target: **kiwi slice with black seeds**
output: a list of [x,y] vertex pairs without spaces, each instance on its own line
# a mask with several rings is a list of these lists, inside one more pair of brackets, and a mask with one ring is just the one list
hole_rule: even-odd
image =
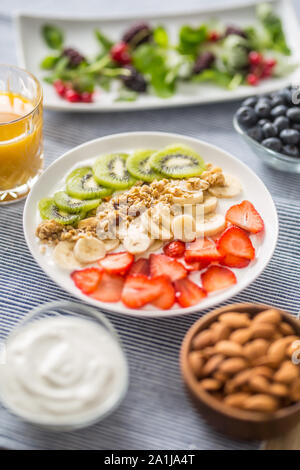
[[132,176],[139,180],[147,182],[152,182],[153,180],[161,178],[161,175],[151,168],[149,164],[150,157],[152,156],[155,151],[153,150],[137,150],[131,155],[127,158],[126,165],[127,169]]
[[186,178],[200,175],[205,169],[205,163],[201,156],[194,151],[189,147],[177,144],[179,145],[171,145],[161,150],[156,152],[150,157],[149,164],[152,169],[166,177],[175,179]]
[[118,190],[126,189],[132,186],[136,181],[134,177],[129,173],[126,167],[126,161],[129,154],[123,153],[115,153],[101,156],[97,159],[93,167],[94,177],[97,182],[102,185]]
[[67,212],[60,210],[55,203],[53,198],[44,198],[40,200],[38,205],[41,217],[43,219],[55,220],[55,221],[64,225],[75,225],[80,219],[84,217],[85,212],[77,214],[71,214]]
[[58,208],[62,210],[70,213],[75,214],[79,213],[83,211],[88,212],[96,208],[100,203],[102,199],[95,199],[83,200],[75,198],[70,197],[65,191],[59,191],[54,194],[54,201]]
[[82,167],[74,170],[67,176],[66,183],[66,190],[67,194],[71,197],[80,199],[85,200],[101,198],[111,195],[112,191],[108,188],[101,185],[96,182],[94,178],[92,168],[90,167]]

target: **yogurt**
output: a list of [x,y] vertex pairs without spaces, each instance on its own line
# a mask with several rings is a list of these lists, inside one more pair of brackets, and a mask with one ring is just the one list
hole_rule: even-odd
[[50,318],[43,318],[28,324],[18,330],[8,338],[6,345],[6,364],[0,366],[0,394],[5,404],[13,411],[28,420],[51,425],[74,425],[94,420],[110,411],[119,401],[127,386],[127,364],[123,353],[118,343],[110,333],[102,326],[97,323],[74,316],[58,316]]

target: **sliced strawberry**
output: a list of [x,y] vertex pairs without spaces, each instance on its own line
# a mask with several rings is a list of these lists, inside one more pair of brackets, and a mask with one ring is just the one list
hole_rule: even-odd
[[161,292],[157,299],[152,302],[153,305],[160,309],[165,309],[163,310],[169,309],[172,307],[175,301],[175,290],[171,282],[168,277],[162,276],[155,278],[152,279],[161,286]]
[[182,257],[185,251],[185,243],[179,240],[175,240],[177,241],[172,241],[168,243],[164,246],[163,250],[166,256],[173,257],[173,258]]
[[252,260],[255,256],[255,250],[248,235],[247,235],[245,231],[235,226],[232,226],[225,230],[219,239],[217,244],[219,252],[224,256],[228,254],[245,258]]
[[126,306],[130,308],[140,308],[148,303],[153,301],[158,298],[161,293],[161,284],[154,279],[150,279],[145,276],[140,274],[141,275],[127,276],[124,286],[121,299]]
[[187,278],[178,280],[174,283],[177,294],[177,299],[179,304],[183,307],[189,307],[197,304],[206,297],[206,293],[204,289],[203,289],[193,282]]
[[209,238],[200,238],[195,241],[191,243],[187,244],[185,255],[185,261],[188,263],[196,261],[218,261],[222,259],[222,255],[218,251],[215,241]]
[[108,254],[102,259],[98,261],[99,265],[107,272],[111,274],[118,274],[123,275],[127,273],[134,261],[134,256],[127,252],[116,252],[118,253]]
[[188,272],[199,271],[207,267],[210,263],[210,261],[202,260],[203,261],[187,262],[185,261],[184,265]]
[[248,266],[250,262],[250,260],[249,259],[229,254],[227,255],[225,255],[225,256],[220,263],[222,265],[234,268],[244,268]]
[[83,293],[88,294],[95,291],[103,275],[103,270],[99,268],[92,267],[72,272],[71,277],[76,285]]
[[264,229],[264,223],[261,217],[251,202],[245,200],[241,203],[233,206],[227,211],[226,216],[226,220],[235,225],[252,233],[258,233]]
[[201,274],[201,278],[203,287],[207,292],[212,292],[218,290],[227,288],[236,283],[237,281],[235,274],[230,270],[228,268],[215,265],[211,265],[205,272]]
[[131,265],[128,275],[133,276],[131,275],[142,274],[146,276],[149,276],[150,272],[150,269],[149,260],[145,258],[140,258]]
[[156,277],[164,275],[169,277],[172,282],[183,278],[187,276],[187,271],[181,263],[163,254],[150,254],[150,271],[151,277]]
[[104,272],[101,280],[98,286],[94,292],[90,294],[90,297],[105,302],[118,302],[121,298],[124,283],[124,279],[121,275],[111,274]]

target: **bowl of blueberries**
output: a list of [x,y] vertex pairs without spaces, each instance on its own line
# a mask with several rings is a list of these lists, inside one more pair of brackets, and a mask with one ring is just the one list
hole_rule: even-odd
[[234,116],[233,123],[236,130],[248,144],[256,155],[257,155],[268,165],[279,170],[296,173],[300,173],[300,89],[290,86],[266,95],[250,97],[244,100]]

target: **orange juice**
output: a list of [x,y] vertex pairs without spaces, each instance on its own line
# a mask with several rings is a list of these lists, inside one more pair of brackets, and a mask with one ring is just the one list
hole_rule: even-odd
[[42,128],[42,99],[35,102],[17,93],[0,91],[0,202],[8,202],[19,199],[27,194],[41,171],[43,163]]

